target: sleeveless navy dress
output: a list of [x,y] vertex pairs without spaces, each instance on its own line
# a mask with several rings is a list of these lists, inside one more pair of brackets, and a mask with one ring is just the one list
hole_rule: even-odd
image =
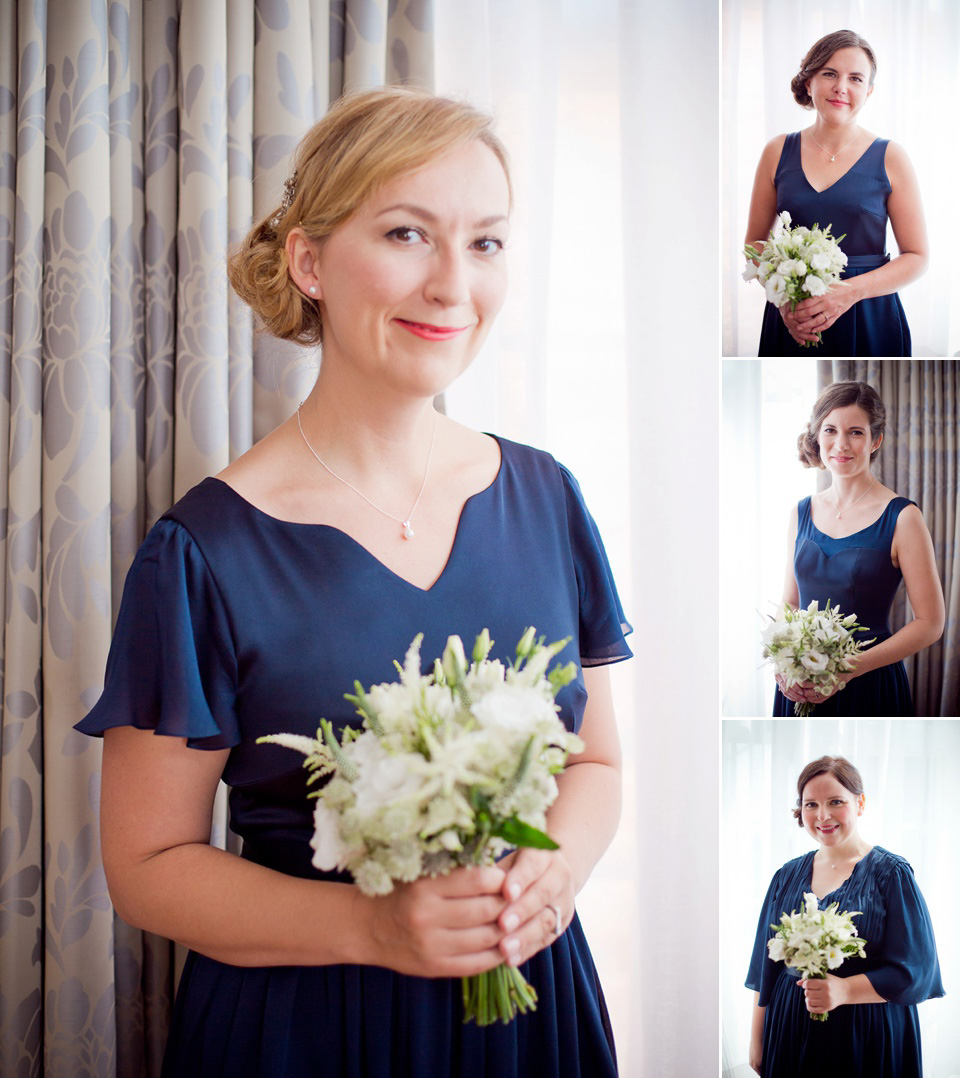
[[866,941],[865,958],[849,957],[834,974],[841,977],[866,974],[874,990],[888,1003],[843,1005],[831,1011],[826,1022],[814,1021],[807,1011],[797,972],[769,958],[766,945],[781,914],[801,910],[804,893],[811,890],[814,850],[785,864],[772,878],[760,916],[746,986],[759,993],[759,1005],[765,1008],[761,1078],[809,1078],[842,1075],[848,1078],[922,1078],[921,1046],[917,1004],[944,995],[930,914],[907,860],[876,845],[855,866],[849,879],[819,901],[820,909],[836,901],[840,911],[862,911],[855,921],[859,935]]
[[[562,718],[571,730],[580,727],[586,699],[581,667],[611,663],[631,656],[623,636],[629,632],[599,535],[574,478],[546,453],[499,439],[502,461],[495,482],[465,503],[450,558],[439,579],[426,591],[395,575],[354,540],[334,527],[284,522],[257,510],[221,480],[206,478],[153,527],[129,571],[101,698],[77,729],[92,735],[123,724],[185,738],[192,748],[231,750],[222,776],[230,789],[230,826],[243,840],[243,856],[289,875],[351,883],[350,876],[319,872],[311,866],[312,807],[299,757],[277,746],[254,743],[270,731],[314,735],[321,716],[338,728],[359,721],[343,696],[357,678],[363,685],[396,679],[394,665],[420,631],[425,671],[454,632],[468,647],[485,626],[495,642],[491,656],[507,661],[528,624],[551,640],[573,638],[558,661],[575,660],[579,675],[558,697]],[[602,990],[577,917],[563,934],[521,968],[538,993],[538,1009],[506,1025],[463,1025],[460,980],[416,978],[374,966],[236,967],[190,951],[178,990],[163,1072],[169,1078],[308,1078],[321,1073],[332,1076],[609,1076],[617,1073],[614,1046]]]
[[[887,199],[892,189],[883,164],[888,140],[876,139],[854,165],[828,188],[818,193],[809,183],[801,167],[801,137],[799,132],[787,134],[775,177],[777,212],[789,211],[793,225],[831,227],[833,237],[845,236],[840,245],[849,258],[843,277],[848,278],[873,270],[886,263]],[[769,302],[765,305],[758,356],[764,357],[800,356],[804,357],[911,356],[911,336],[899,295],[893,294],[865,299],[854,305],[823,333],[817,349],[801,348],[790,335],[776,307]]]
[[[809,496],[798,503],[798,528],[795,546],[794,570],[799,590],[799,607],[804,608],[815,598],[822,610],[828,601],[845,615],[856,613],[858,623],[870,630],[860,638],[880,643],[891,635],[888,619],[893,600],[902,580],[902,572],[892,564],[890,554],[897,519],[901,511],[913,502],[901,497],[892,498],[874,524],[847,537],[834,540],[813,525]],[[852,679],[845,688],[813,708],[812,717],[854,716],[868,717],[912,716],[914,710],[904,664],[900,660]],[[776,687],[773,712],[775,716],[794,716],[794,705]]]

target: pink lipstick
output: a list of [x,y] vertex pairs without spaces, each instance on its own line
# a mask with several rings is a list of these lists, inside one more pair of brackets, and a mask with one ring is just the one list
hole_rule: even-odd
[[415,335],[423,339],[433,341],[444,341],[453,339],[465,331],[467,327],[454,327],[438,326],[408,321],[398,318],[394,320],[405,329]]

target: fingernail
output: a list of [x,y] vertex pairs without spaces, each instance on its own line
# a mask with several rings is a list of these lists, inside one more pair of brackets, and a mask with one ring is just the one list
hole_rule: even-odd
[[514,881],[508,886],[507,891],[510,898],[515,899],[519,897],[520,891],[520,885]]
[[515,938],[510,938],[505,941],[504,946],[506,951],[512,954],[518,951],[520,946],[519,940]]
[[519,924],[519,917],[515,914],[509,914],[504,920],[504,927],[505,931],[510,932],[514,930]]

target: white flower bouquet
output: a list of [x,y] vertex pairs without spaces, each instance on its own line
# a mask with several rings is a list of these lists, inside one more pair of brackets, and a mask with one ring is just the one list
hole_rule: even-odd
[[[346,727],[339,742],[329,721],[321,719],[316,738],[281,733],[257,739],[303,752],[310,784],[329,780],[310,795],[315,798],[312,864],[320,870],[349,870],[361,891],[372,896],[389,893],[397,882],[444,874],[457,866],[493,864],[500,855],[516,847],[558,848],[544,831],[547,810],[558,794],[556,776],[564,767],[568,753],[582,751],[584,745],[559,720],[556,693],[577,675],[574,662],[546,669],[570,638],[545,646],[530,627],[517,645],[515,660],[507,666],[487,657],[493,644],[486,629],[477,637],[469,665],[460,638],[452,635],[430,674],[420,673],[421,633],[410,644],[397,682],[378,684],[365,691],[359,682],[347,697],[363,721],[360,728]],[[463,980],[464,1020],[486,1025],[536,1008],[536,993],[515,967],[505,966]]]
[[[761,634],[763,659],[772,664],[776,672],[784,678],[787,689],[798,683],[811,682],[820,694],[827,688],[831,693],[846,688],[845,675],[854,669],[853,659],[860,654],[865,646],[874,642],[856,640],[854,634],[870,631],[857,623],[856,614],[844,615],[828,601],[824,610],[820,612],[817,600],[813,600],[804,610],[785,605]],[[799,716],[809,716],[814,705],[808,702],[795,703],[793,712]]]
[[[787,967],[795,969],[807,979],[824,979],[828,971],[838,969],[845,959],[853,955],[864,957],[866,941],[859,937],[852,920],[859,912],[837,912],[839,903],[835,902],[822,910],[818,908],[818,899],[814,893],[804,893],[805,907],[801,911],[781,914],[780,923],[771,926],[777,933],[767,941],[768,957],[774,961],[783,961]],[[827,1021],[828,1013],[810,1015],[813,1020]]]
[[[779,308],[789,300],[792,311],[801,300],[822,295],[841,278],[841,272],[847,263],[847,256],[838,245],[846,236],[832,237],[830,224],[823,230],[816,223],[812,229],[802,226],[790,228],[791,216],[786,210],[778,215],[762,252],[749,245],[745,246],[743,252],[748,260],[743,276],[746,281],[757,279],[764,287],[768,301]],[[817,333],[818,343],[823,337]]]

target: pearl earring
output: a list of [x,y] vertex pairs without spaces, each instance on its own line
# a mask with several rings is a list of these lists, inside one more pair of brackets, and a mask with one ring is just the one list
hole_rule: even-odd
[[315,296],[317,292],[317,289],[315,285],[310,285],[308,291],[311,296]]

